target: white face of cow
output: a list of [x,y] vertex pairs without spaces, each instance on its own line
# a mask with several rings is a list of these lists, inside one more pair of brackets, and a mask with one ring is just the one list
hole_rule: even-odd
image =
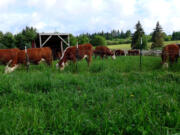
[[62,62],[60,69],[61,71],[64,70],[65,66],[64,62]]
[[61,63],[62,62],[56,64],[56,68],[59,69],[59,67],[61,71],[64,70],[65,66],[66,66],[68,65],[67,61],[66,63],[63,62]]
[[112,59],[116,59],[115,53],[112,57]]
[[9,67],[8,64],[5,68],[5,74],[13,72],[18,66],[18,65],[13,66],[15,67]]
[[89,56],[85,55],[84,55],[83,59],[87,58]]
[[163,68],[168,68],[169,66],[167,62],[163,64]]
[[59,63],[56,64],[56,69],[59,69]]

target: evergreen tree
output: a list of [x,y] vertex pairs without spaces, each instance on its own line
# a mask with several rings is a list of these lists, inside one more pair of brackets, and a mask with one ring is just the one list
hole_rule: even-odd
[[131,31],[129,30],[127,30],[125,34],[125,38],[130,38],[131,36]]
[[154,30],[153,34],[152,35],[152,44],[151,48],[160,47],[162,47],[163,46],[164,36],[162,28],[159,23],[160,22],[157,22],[156,27]]
[[15,43],[16,47],[21,48],[19,49],[24,49],[25,46],[27,46],[27,48],[30,48],[33,40],[35,40],[37,37],[37,30],[35,28],[26,26],[26,28],[22,30],[23,31],[19,33],[14,36],[15,40]]
[[140,21],[139,20],[135,27],[136,31],[134,33],[132,37],[131,48],[134,49],[140,49],[141,42],[141,38],[143,38],[142,43],[143,44],[142,49],[146,49],[147,47],[147,41],[146,40],[144,31],[141,24],[140,25]]

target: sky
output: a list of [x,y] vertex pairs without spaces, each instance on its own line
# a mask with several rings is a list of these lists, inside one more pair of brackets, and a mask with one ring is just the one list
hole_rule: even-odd
[[141,23],[145,32],[148,34],[152,32],[156,25],[158,20],[164,31],[168,34],[170,34],[174,31],[180,31],[180,0],[0,0],[0,30],[4,32],[11,32],[15,34],[19,32],[27,26],[32,26],[36,28],[38,32],[50,32],[71,33],[77,35],[84,33],[91,33],[105,31],[103,32],[108,32],[113,29],[126,31],[127,30],[131,30],[132,32],[135,30],[135,26],[139,20]]

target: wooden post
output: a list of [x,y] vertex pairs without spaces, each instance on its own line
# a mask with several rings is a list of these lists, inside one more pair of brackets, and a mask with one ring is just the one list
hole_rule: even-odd
[[142,38],[141,36],[140,47],[140,72],[142,69]]
[[70,46],[70,37],[68,33],[68,46]]
[[64,52],[63,47],[63,43],[61,39],[61,52],[62,56]]
[[29,69],[29,63],[30,65],[29,61],[29,57],[27,51],[27,47],[25,45],[25,50],[26,62],[26,68],[28,73]]
[[78,43],[77,41],[76,50],[76,70],[78,73],[78,65],[79,53],[79,48]]
[[40,49],[42,45],[42,41],[40,33],[39,35],[40,45]]

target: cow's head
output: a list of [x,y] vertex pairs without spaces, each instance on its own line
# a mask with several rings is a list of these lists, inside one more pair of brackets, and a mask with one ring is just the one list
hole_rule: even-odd
[[11,64],[12,60],[10,60],[7,64],[5,68],[5,74],[13,72],[18,66],[19,65],[14,65],[8,66]]
[[68,64],[66,60],[64,59],[60,59],[60,61],[56,64],[56,68],[62,70],[64,70],[65,66],[69,65]]
[[112,51],[111,52],[112,59],[116,59],[115,53],[116,52]]

